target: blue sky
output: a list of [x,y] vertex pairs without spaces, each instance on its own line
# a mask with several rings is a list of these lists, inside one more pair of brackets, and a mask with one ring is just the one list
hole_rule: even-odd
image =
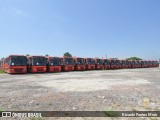
[[54,56],[62,56],[64,52],[70,52],[73,56],[88,57],[103,57],[107,54],[108,57],[113,57],[124,58],[132,56],[137,56],[146,59],[160,59],[160,0],[0,0],[0,58],[6,56],[10,54],[20,54],[43,55],[48,54]]

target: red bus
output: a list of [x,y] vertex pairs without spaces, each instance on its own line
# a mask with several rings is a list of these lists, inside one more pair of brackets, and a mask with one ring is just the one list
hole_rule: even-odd
[[5,58],[5,59],[1,61],[2,63],[1,62],[3,70],[7,73],[11,73],[9,74],[16,73],[26,73],[27,71],[27,60],[26,56],[22,55],[11,55]]
[[158,61],[154,61],[154,67],[159,67],[159,62]]
[[117,69],[121,68],[121,64],[120,60],[114,59],[109,60],[111,61],[111,69]]
[[141,68],[141,61],[140,60],[136,60],[137,64],[137,67],[140,68]]
[[127,60],[126,61],[127,68],[131,68],[132,66],[131,65],[131,61]]
[[154,61],[150,61],[151,63],[151,67],[154,67]]
[[102,60],[104,61],[104,69],[110,69],[111,65],[110,67],[110,61],[111,60],[107,59]]
[[141,68],[145,68],[146,66],[145,60],[144,62],[143,60],[139,62],[141,62]]
[[136,60],[131,60],[131,64],[132,68],[138,68],[138,64]]
[[28,67],[27,68],[28,72],[35,73],[42,73],[46,72],[46,68],[47,70],[46,65],[47,65],[46,58],[43,56],[29,56],[27,57],[28,61]]
[[121,60],[121,68],[128,68],[128,66],[126,60]]
[[95,68],[96,70],[100,70],[104,69],[104,63],[103,59],[96,58],[94,59],[95,61]]
[[74,58],[75,67],[74,65],[75,70],[79,71],[87,69],[86,68],[85,66],[85,62],[84,58]]
[[47,61],[47,72],[61,72],[61,58],[57,57],[46,57]]
[[95,70],[95,60],[92,58],[85,58],[86,70]]
[[148,61],[148,67],[151,67],[152,65],[151,61],[148,60],[147,63]]
[[65,57],[61,58],[62,65],[61,68],[62,66],[62,71],[74,71],[74,67],[75,63],[74,65],[74,59],[71,57]]
[[141,63],[141,67],[143,68],[147,68],[148,66],[148,62],[144,60],[142,60]]

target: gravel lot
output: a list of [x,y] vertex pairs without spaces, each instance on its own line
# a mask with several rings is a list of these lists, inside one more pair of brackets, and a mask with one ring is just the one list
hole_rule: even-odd
[[[105,70],[77,72],[49,73],[41,74],[18,74],[13,75],[5,74],[0,74],[0,110],[12,110],[19,111],[24,110],[33,111],[48,111],[75,110],[84,111],[93,110],[91,111],[100,110],[138,110],[160,110],[160,68],[142,68],[140,69],[132,69],[110,70]],[[90,118],[73,118],[75,119],[88,119]],[[124,119],[122,118],[114,118],[117,119]],[[65,118],[71,120],[72,118]],[[139,118],[140,120],[143,119],[144,120],[144,118]],[[126,118],[127,120],[132,118]],[[150,120],[152,118],[146,118]],[[49,119],[54,119],[52,118],[46,118]],[[110,117],[106,119],[111,119]],[[96,120],[99,118],[95,118]]]

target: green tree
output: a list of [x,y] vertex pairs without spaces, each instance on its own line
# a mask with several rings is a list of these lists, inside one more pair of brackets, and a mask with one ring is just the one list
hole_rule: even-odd
[[26,56],[30,56],[30,54],[26,54]]
[[46,54],[45,57],[46,55],[46,57],[50,55]]
[[72,55],[68,52],[66,52],[66,54],[65,52],[63,56],[66,57],[72,57]]
[[135,57],[129,57],[131,58],[126,58],[126,60],[143,60],[141,58]]

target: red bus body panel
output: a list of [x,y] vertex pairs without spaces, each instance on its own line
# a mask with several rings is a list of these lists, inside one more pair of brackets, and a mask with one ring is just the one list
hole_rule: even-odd
[[31,66],[30,68],[30,72],[33,73],[42,73],[46,72],[46,68],[47,70],[46,66]]
[[110,69],[110,65],[104,65],[104,68],[105,70]]
[[154,67],[159,67],[159,65],[158,61],[154,61],[155,63]]
[[9,66],[8,64],[4,64],[4,71],[11,74],[14,73],[12,74],[17,73],[27,73],[27,66]]
[[19,65],[20,66],[16,65],[10,65],[4,61],[7,59],[8,59],[13,56],[18,56],[27,57],[23,55],[9,55],[9,56],[2,60],[1,61],[1,69],[5,71],[5,72],[10,74],[14,74],[18,73],[16,74],[23,73],[27,73],[27,65],[23,66]]
[[[107,59],[104,59],[104,69],[106,70],[111,68],[110,61],[111,60]],[[108,60],[109,62],[109,64],[107,64],[106,65],[105,60]]]
[[74,71],[74,65],[62,65],[62,71],[67,71],[65,72],[70,71]]
[[50,59],[53,58],[60,58],[60,62],[61,60],[61,58],[59,57],[46,57],[47,61],[47,72],[61,72],[62,70],[61,65],[54,66],[50,65],[50,61],[51,63]]
[[95,70],[95,65],[91,65],[87,64],[86,66],[86,70]]
[[133,68],[138,68],[138,65],[133,63],[137,62],[134,60],[129,61],[131,62],[132,69]]
[[96,64],[95,67],[96,70],[103,70],[104,69],[104,65],[100,65]]
[[[77,61],[78,58],[74,58],[75,65],[74,68],[76,71],[82,71],[86,70],[85,62],[84,64],[77,64],[78,60]],[[79,58],[81,59],[85,60],[84,59],[84,58]]]
[[61,72],[62,68],[61,70],[61,66],[49,66],[48,68],[48,72]]
[[43,56],[29,56],[27,57],[29,62],[30,61],[31,62],[30,65],[29,63],[27,67],[28,71],[28,72],[35,73],[43,73],[47,72],[47,64],[45,65],[33,65],[32,66],[32,61],[29,60],[29,59],[31,59],[31,60],[35,57],[37,57],[35,58],[41,57],[45,59],[47,59]]
[[84,65],[75,65],[75,70],[78,71],[84,71],[86,68],[86,66]]
[[[98,64],[98,59],[96,58],[94,59],[96,63],[95,65],[95,69],[98,70],[103,70],[104,68],[104,61],[102,64]],[[101,58],[100,60],[102,60]]]
[[86,70],[95,70],[95,64],[87,64],[88,61],[86,60],[89,58],[85,58],[86,66]]
[[[121,64],[115,65],[115,64],[111,64],[111,69],[120,69],[121,68]],[[120,60],[116,60],[114,61],[119,61],[120,63]],[[111,62],[112,63],[112,60],[110,60]]]
[[[74,71],[74,64],[66,64],[64,63],[65,59],[66,58],[68,57],[63,57],[62,59],[61,57],[62,65],[63,63],[62,67],[61,65],[62,71],[66,71],[66,72],[70,71]],[[72,58],[74,62],[74,59],[71,57],[68,58]]]
[[121,67],[122,69],[127,68],[126,62],[125,64],[122,63],[127,61],[123,60],[120,60],[121,64]]

